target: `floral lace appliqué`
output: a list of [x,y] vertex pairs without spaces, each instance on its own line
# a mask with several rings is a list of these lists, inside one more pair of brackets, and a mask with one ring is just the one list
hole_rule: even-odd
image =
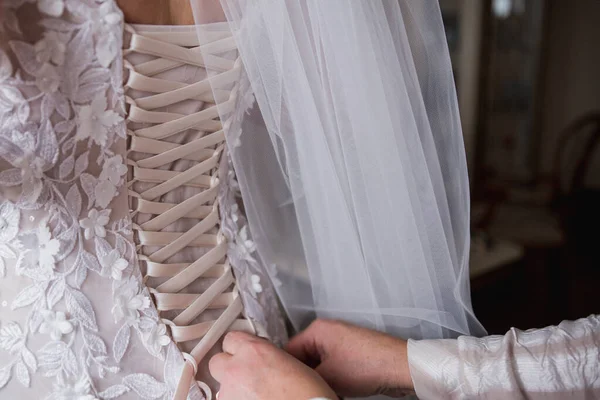
[[[175,389],[182,360],[181,354],[168,336],[166,326],[161,322],[140,277],[128,215],[117,216],[110,206],[125,188],[124,179],[127,169],[122,156],[114,149],[123,148],[125,135],[121,56],[122,14],[112,0],[3,0],[0,37],[9,39],[0,43],[0,279],[12,273],[30,282],[11,299],[9,307],[27,317],[19,322],[3,318],[0,322],[0,353],[7,355],[0,357],[0,393],[13,380],[27,388],[43,375],[53,380],[49,400],[76,399],[80,400],[113,399],[126,395],[146,399],[169,399]],[[146,373],[119,374],[122,360],[134,340],[142,344],[150,356],[164,360],[163,378],[158,379]],[[104,306],[112,311],[112,321],[100,321],[85,285],[93,277],[107,282],[112,293],[106,293]],[[101,334],[105,323],[114,324],[109,330],[115,332],[110,341]],[[39,37],[32,38],[23,24],[36,24]],[[17,193],[13,199],[4,194],[10,189]],[[192,397],[198,399],[202,396],[192,390]],[[31,20],[20,20],[22,14]]]

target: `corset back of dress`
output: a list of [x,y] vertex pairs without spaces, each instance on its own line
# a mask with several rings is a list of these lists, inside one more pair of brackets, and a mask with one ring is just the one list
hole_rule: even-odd
[[[218,109],[235,109],[239,80],[243,70],[227,23],[196,26],[171,27],[159,26],[126,26],[126,78],[125,93],[129,109],[128,132],[130,139],[128,152],[130,205],[144,280],[151,289],[162,318],[169,326],[173,337],[193,365],[200,362],[200,373],[195,374],[205,380],[208,375],[205,371],[210,354],[220,348],[219,341],[225,331],[241,330],[277,339],[281,337],[282,324],[268,322],[263,311],[271,303],[269,314],[271,321],[278,316],[271,287],[263,287],[265,280],[260,268],[254,271],[247,264],[257,262],[252,258],[253,244],[248,238],[243,239],[244,219],[234,195],[235,176],[229,165],[224,131],[231,125],[230,119],[220,120]],[[219,73],[209,78],[206,69],[216,69]],[[212,90],[211,82],[219,82],[219,89]]]

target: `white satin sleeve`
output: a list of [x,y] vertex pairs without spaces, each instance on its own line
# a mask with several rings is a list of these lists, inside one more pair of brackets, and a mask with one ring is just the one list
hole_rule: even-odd
[[513,328],[507,334],[477,338],[465,336],[454,339],[408,341],[408,356],[411,374],[417,396],[421,399],[554,399],[600,399],[600,316],[591,316],[575,321],[564,321],[557,326],[523,331]]

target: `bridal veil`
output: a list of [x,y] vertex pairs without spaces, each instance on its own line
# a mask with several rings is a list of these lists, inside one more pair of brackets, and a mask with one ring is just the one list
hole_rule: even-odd
[[[221,114],[238,113],[226,129],[231,155],[237,173],[253,240],[295,328],[300,330],[316,316],[341,319],[404,337],[436,338],[485,333],[471,310],[469,283],[469,184],[456,93],[439,5],[436,0],[367,0],[191,0],[197,24],[229,20],[244,65],[245,75],[239,84],[237,102],[243,106],[220,110]],[[220,88],[218,67],[210,70],[215,97]],[[207,63],[214,49],[205,45],[201,50]]]

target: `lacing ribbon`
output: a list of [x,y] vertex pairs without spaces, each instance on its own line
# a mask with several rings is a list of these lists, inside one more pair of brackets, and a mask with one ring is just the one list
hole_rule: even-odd
[[[192,350],[184,355],[186,361],[173,400],[186,400],[199,363],[228,330],[254,331],[251,323],[242,317],[243,307],[231,268],[227,261],[227,240],[219,229],[219,164],[225,148],[225,137],[217,106],[225,113],[233,109],[235,98],[231,91],[211,89],[233,83],[239,78],[240,62],[218,55],[235,50],[234,40],[230,32],[206,32],[201,44],[195,29],[179,32],[151,32],[139,34],[130,25],[125,28],[131,36],[130,44],[123,54],[138,53],[157,57],[149,61],[134,65],[126,60],[124,64],[128,74],[125,91],[128,108],[128,164],[130,168],[128,190],[134,223],[143,215],[152,217],[145,222],[134,224],[135,238],[140,260],[146,264],[144,282],[148,283],[150,278],[162,278],[163,282],[150,289],[159,313],[178,311],[176,318],[163,320],[169,328],[172,339],[177,343],[199,340]],[[195,83],[189,84],[157,78],[156,74],[186,65],[213,70],[216,75]],[[188,115],[155,110],[187,100],[198,100],[206,103],[202,110]],[[209,250],[192,263],[169,263],[168,259],[183,249],[201,247]],[[160,201],[162,196],[181,187],[192,187],[200,189],[198,193],[177,204]],[[185,232],[164,231],[177,221],[191,219],[199,221]],[[201,314],[208,309],[224,309],[218,319],[197,323],[191,323]],[[201,133],[182,145],[167,140],[179,133],[191,130]],[[215,281],[203,293],[190,293],[192,284],[202,278],[211,278]],[[164,167],[180,160],[187,160],[191,166],[184,171],[172,171]],[[212,398],[211,390],[204,382],[197,383],[208,400]],[[138,182],[155,184],[140,193],[134,189]],[[130,95],[132,90],[150,94],[134,99]],[[129,129],[130,123],[144,123],[142,129]],[[131,159],[134,153],[143,159]],[[157,249],[149,255],[147,248]]]

